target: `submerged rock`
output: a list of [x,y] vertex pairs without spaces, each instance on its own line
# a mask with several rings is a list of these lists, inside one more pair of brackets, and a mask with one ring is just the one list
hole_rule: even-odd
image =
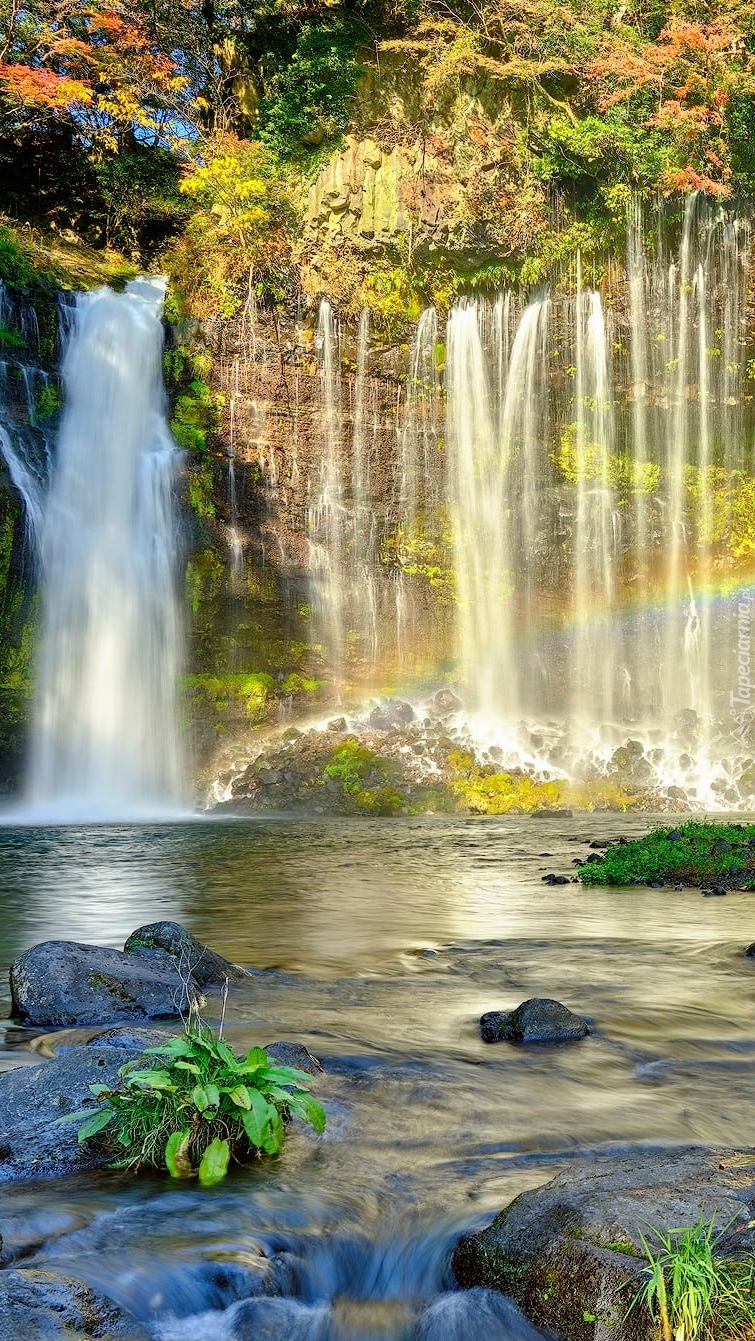
[[479,1288],[472,1288],[461,1292],[444,1294],[424,1312],[420,1324],[416,1341],[540,1341],[544,1334],[531,1324],[512,1300],[490,1290]]
[[561,1003],[553,999],[532,998],[522,1003],[512,1012],[491,1011],[483,1015],[480,1020],[481,1037],[487,1042],[508,1041],[526,1043],[554,1043],[584,1038],[589,1032],[588,1024]]
[[324,1068],[318,1059],[314,1057],[304,1045],[288,1041],[280,1041],[265,1045],[265,1050],[267,1054],[277,1065],[293,1067],[312,1075],[322,1074]]
[[597,1161],[579,1169],[571,1168],[544,1186],[522,1194],[484,1230],[459,1241],[451,1265],[459,1285],[492,1287],[512,1296],[535,1326],[548,1328],[571,1341],[647,1341],[656,1335],[647,1312],[639,1306],[627,1316],[627,1308],[646,1277],[641,1234],[647,1235],[650,1225],[662,1231],[715,1219],[721,1231],[727,1227],[721,1250],[746,1254],[755,1248],[755,1186],[753,1153],[692,1147],[659,1153],[649,1151]]
[[120,1067],[163,1038],[158,1030],[111,1030],[77,1046],[70,1047],[37,1066],[24,1066],[0,1075],[0,1181],[86,1172],[102,1165],[105,1157],[92,1141],[78,1145],[77,1123],[60,1123],[61,1118],[86,1106],[97,1107],[89,1089],[92,1084],[116,1085]]

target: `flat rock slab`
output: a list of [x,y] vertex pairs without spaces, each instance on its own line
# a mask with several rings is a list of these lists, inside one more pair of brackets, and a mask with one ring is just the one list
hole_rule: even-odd
[[588,1024],[561,1003],[552,999],[534,998],[526,1001],[510,1012],[496,1011],[489,1012],[481,1017],[480,1028],[482,1039],[487,1042],[505,1041],[537,1044],[556,1043],[575,1040],[585,1037],[589,1032]]
[[93,1084],[115,1085],[121,1065],[142,1054],[144,1048],[163,1040],[166,1034],[146,1028],[109,1031],[86,1044],[72,1047],[39,1065],[15,1069],[0,1075],[0,1183],[21,1178],[45,1177],[86,1172],[103,1165],[104,1156],[93,1141],[78,1144],[76,1123],[60,1124],[58,1119],[87,1105],[97,1107],[88,1087]]
[[513,1297],[535,1326],[551,1330],[567,1341],[651,1341],[655,1333],[648,1315],[640,1306],[626,1317],[629,1304],[645,1278],[641,1233],[695,1225],[714,1216],[721,1229],[732,1221],[721,1246],[723,1252],[750,1253],[755,1249],[755,1230],[747,1225],[755,1219],[755,1152],[689,1147],[662,1153],[651,1152],[599,1159],[589,1165],[567,1170],[542,1187],[523,1193],[484,1230],[461,1240],[454,1253],[452,1267],[459,1285],[493,1287]]
[[191,977],[181,975],[176,960],[164,950],[138,950],[128,953],[109,948],[64,941],[49,941],[34,946],[20,955],[11,965],[10,978],[13,1016],[24,1023],[39,1026],[68,1026],[175,1017],[185,1010],[192,995],[197,995],[198,987]]
[[136,1320],[127,1318],[114,1303],[78,1281],[51,1271],[30,1268],[0,1271],[0,1341],[76,1341],[96,1337],[98,1341],[148,1341],[148,1335]]

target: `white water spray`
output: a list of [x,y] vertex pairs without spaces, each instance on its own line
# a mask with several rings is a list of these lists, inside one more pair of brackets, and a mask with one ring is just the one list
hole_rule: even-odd
[[176,725],[175,689],[182,645],[175,590],[177,531],[173,493],[178,454],[167,427],[161,373],[163,283],[157,279],[132,281],[122,296],[105,289],[79,296],[62,372],[67,394],[55,467],[41,531],[43,619],[27,798],[31,813],[47,820],[124,819],[167,814],[180,809],[183,767]]

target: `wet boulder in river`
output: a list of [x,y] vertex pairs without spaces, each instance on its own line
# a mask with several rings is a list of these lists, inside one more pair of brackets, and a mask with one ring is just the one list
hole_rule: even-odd
[[480,1022],[481,1037],[487,1042],[508,1041],[522,1043],[554,1043],[579,1039],[584,1037],[590,1032],[587,1023],[555,999],[533,998],[522,1003],[511,1012],[491,1011],[482,1016]]
[[185,966],[193,979],[202,986],[223,983],[227,977],[231,982],[249,978],[248,972],[219,955],[200,942],[180,924],[170,921],[162,921],[140,927],[129,936],[124,946],[125,953],[141,949],[162,950],[173,956],[180,964]]
[[755,1246],[755,1190],[752,1177],[753,1153],[701,1146],[590,1159],[581,1166],[568,1168],[543,1186],[522,1193],[484,1230],[460,1239],[451,1264],[459,1286],[495,1288],[513,1297],[535,1326],[552,1330],[569,1341],[654,1341],[655,1331],[649,1313],[640,1306],[627,1313],[632,1299],[648,1278],[642,1240],[651,1224],[664,1233],[676,1227],[710,1222],[713,1215],[722,1234],[721,1256],[750,1254]]

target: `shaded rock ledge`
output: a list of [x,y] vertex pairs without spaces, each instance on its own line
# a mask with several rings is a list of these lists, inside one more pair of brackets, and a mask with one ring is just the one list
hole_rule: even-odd
[[205,947],[177,923],[163,922],[139,928],[128,938],[124,951],[67,941],[47,941],[34,946],[21,954],[11,965],[10,978],[13,1018],[32,1026],[49,1027],[101,1024],[175,1017],[183,1013],[205,986],[249,978],[249,974]]
[[0,1274],[0,1341],[76,1341],[81,1338],[96,1338],[100,1341],[149,1341],[150,1334],[132,1317],[125,1315],[113,1301],[79,1281],[54,1271],[37,1268],[3,1270]]
[[542,1187],[523,1193],[483,1231],[460,1240],[451,1263],[459,1286],[496,1288],[513,1298],[535,1325],[551,1330],[566,1341],[649,1341],[655,1334],[647,1311],[639,1307],[626,1317],[630,1302],[645,1278],[640,1232],[647,1234],[650,1226],[663,1231],[716,1217],[721,1230],[730,1222],[721,1249],[734,1256],[755,1250],[755,1152],[692,1147],[659,1153],[648,1151],[598,1160],[586,1166],[567,1170]]

